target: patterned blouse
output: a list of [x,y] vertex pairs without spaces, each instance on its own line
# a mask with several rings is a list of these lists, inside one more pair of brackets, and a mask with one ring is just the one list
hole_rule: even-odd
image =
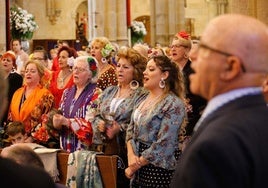
[[130,141],[134,151],[138,155],[139,142],[149,146],[149,147],[141,153],[142,156],[155,166],[170,170],[174,170],[177,162],[174,155],[176,150],[178,149],[179,143],[178,141],[179,129],[184,120],[186,116],[185,108],[184,103],[182,100],[172,93],[169,93],[168,95],[151,108],[145,111],[145,113],[139,113],[137,109],[141,102],[146,99],[146,95],[141,96],[137,102],[133,112],[131,122],[127,130],[126,141]]
[[105,115],[113,113],[113,117],[116,122],[121,126],[121,131],[126,131],[130,120],[134,104],[135,104],[135,100],[141,93],[146,92],[141,88],[139,88],[132,92],[132,94],[128,97],[122,100],[118,100],[115,102],[116,104],[111,105],[114,98],[116,100],[115,96],[118,90],[118,86],[111,86],[104,90],[100,98],[100,103],[95,118],[93,122],[93,131],[94,129],[93,142],[96,144],[102,144],[101,136],[100,133],[97,128],[98,122],[101,120],[105,120]]
[[76,91],[76,87],[75,85],[70,88],[66,89],[63,94],[61,103],[60,104],[60,108],[62,112],[64,117],[70,118],[70,128],[64,127],[61,131],[61,136],[60,140],[61,148],[69,152],[73,152],[77,150],[86,149],[91,145],[92,139],[92,130],[91,123],[87,117],[89,111],[94,114],[94,110],[97,106],[96,102],[101,92],[101,89],[96,88],[96,84],[88,84],[76,100],[74,98]]
[[27,98],[25,98],[26,84],[20,88],[14,93],[10,106],[10,110],[9,121],[20,121],[24,123],[26,133],[30,136],[32,136],[35,142],[42,144],[47,144],[48,138],[55,136],[50,134],[46,132],[45,127],[42,123],[43,121],[43,116],[48,113],[52,109],[53,105],[54,98],[52,94],[45,88],[39,85],[33,90]]
[[109,69],[108,69],[99,76],[97,83],[97,87],[101,89],[103,91],[108,87],[113,85],[117,85],[118,81],[117,83],[117,78],[115,68],[111,65],[109,65]]

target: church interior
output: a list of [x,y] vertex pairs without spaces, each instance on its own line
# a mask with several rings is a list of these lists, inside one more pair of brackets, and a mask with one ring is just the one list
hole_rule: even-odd
[[29,52],[37,45],[42,45],[48,50],[54,46],[57,40],[66,40],[70,42],[72,46],[79,50],[85,48],[92,39],[97,36],[105,36],[111,41],[121,45],[131,45],[130,39],[131,37],[129,29],[132,21],[140,21],[144,23],[147,32],[142,41],[153,47],[158,44],[165,46],[169,44],[172,37],[179,31],[184,30],[191,34],[192,38],[200,37],[203,30],[209,20],[218,15],[228,13],[239,13],[253,16],[268,24],[267,16],[268,12],[266,8],[268,4],[267,0],[97,0],[37,0],[33,1],[29,0],[6,0],[0,2],[0,22],[2,26],[0,29],[0,52],[8,50],[10,41],[11,40],[9,15],[11,7],[16,6],[20,7],[33,15],[38,27],[29,41]]

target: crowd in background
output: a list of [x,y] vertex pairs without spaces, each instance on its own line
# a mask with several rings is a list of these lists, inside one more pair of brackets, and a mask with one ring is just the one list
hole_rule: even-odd
[[[213,158],[209,155],[202,152],[210,149],[200,144],[211,143],[205,139],[212,137],[217,140],[221,139],[221,135],[209,129],[210,135],[206,137],[191,138],[201,132],[200,121],[204,122],[204,116],[225,105],[220,98],[215,104],[210,102],[213,97],[235,89],[242,89],[235,96],[226,103],[249,93],[251,95],[260,94],[262,85],[264,94],[267,93],[267,80],[259,72],[263,73],[268,67],[262,63],[261,56],[259,63],[263,71],[253,68],[249,60],[244,60],[243,56],[236,49],[227,54],[228,48],[220,38],[217,32],[209,27],[206,31],[209,35],[202,36],[201,41],[192,38],[186,31],[180,31],[175,34],[169,46],[150,46],[146,44],[136,44],[132,47],[118,45],[109,41],[107,37],[95,37],[85,51],[77,51],[64,41],[59,41],[56,49],[49,50],[50,54],[41,46],[36,47],[29,55],[22,50],[20,39],[11,40],[11,50],[2,54],[0,59],[4,72],[4,76],[8,83],[8,103],[1,122],[2,134],[2,148],[17,143],[29,142],[35,143],[51,148],[59,148],[70,153],[80,150],[98,151],[108,155],[118,155],[124,165],[118,171],[117,187],[167,187],[171,186],[176,187],[203,187],[200,185],[210,185],[206,181],[200,180],[196,177],[202,174],[197,168],[207,168],[200,162],[195,160],[196,167],[190,163],[200,156],[200,161],[205,160],[202,155]],[[210,55],[210,51],[221,54],[227,63],[208,62],[214,65],[206,65],[200,68],[199,63]],[[220,27],[220,22],[234,24],[229,19],[244,19],[249,26],[256,25],[260,27],[259,36],[264,35],[261,30],[263,26],[254,20],[253,25],[247,22],[252,18],[235,16],[223,17],[214,22]],[[200,78],[196,78],[204,69],[211,66]],[[247,32],[246,27],[240,29],[246,38]],[[208,173],[208,177],[213,181],[214,176]],[[218,183],[215,179],[215,184],[210,184],[218,188]],[[225,128],[220,127],[214,131],[220,131]],[[233,89],[230,85],[226,83],[234,83]],[[222,132],[227,138],[230,134]],[[234,33],[225,36],[231,38]],[[239,74],[249,74],[249,78],[245,76]],[[219,116],[226,116],[219,111]],[[222,120],[226,125],[230,122]],[[185,163],[177,163],[180,159]],[[174,173],[178,180],[174,181]],[[244,92],[243,87],[249,88]],[[253,78],[256,82],[249,82]],[[216,174],[219,169],[214,169]],[[212,42],[207,44],[203,42]],[[250,84],[241,84],[245,82]]]

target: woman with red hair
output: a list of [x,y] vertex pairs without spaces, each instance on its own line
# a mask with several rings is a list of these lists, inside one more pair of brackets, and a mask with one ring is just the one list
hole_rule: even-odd
[[1,121],[2,125],[3,126],[4,126],[7,120],[8,108],[10,104],[12,97],[15,91],[22,86],[23,80],[22,76],[19,74],[15,72],[15,71],[17,67],[16,63],[16,59],[15,55],[12,51],[8,51],[4,53],[1,58],[0,61],[3,67],[4,71],[4,75],[7,80],[8,84],[8,105],[4,115]]

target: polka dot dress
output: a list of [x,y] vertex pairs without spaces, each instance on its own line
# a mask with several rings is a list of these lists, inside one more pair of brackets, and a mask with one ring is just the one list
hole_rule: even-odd
[[[137,187],[141,188],[148,187],[169,187],[170,182],[174,172],[174,170],[168,170],[158,167],[155,166],[151,164],[144,166],[136,172],[134,180],[132,182],[132,186],[130,187]],[[140,143],[139,144],[139,153],[140,153],[146,149],[148,148],[148,146],[144,144]]]

